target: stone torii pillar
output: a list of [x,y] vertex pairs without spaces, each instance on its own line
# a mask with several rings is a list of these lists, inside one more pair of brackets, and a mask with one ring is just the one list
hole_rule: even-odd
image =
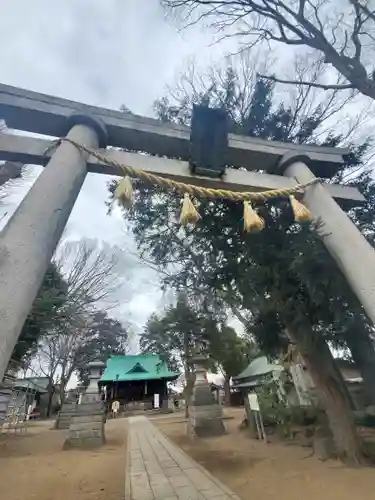
[[[86,161],[87,155],[69,143],[63,142],[52,156],[46,167],[34,184],[2,232],[0,238],[0,323],[1,327],[0,346],[0,381],[2,380],[15,345],[40,287],[46,271],[87,174]],[[105,126],[96,119],[75,113],[67,121],[66,127],[69,138],[91,148],[106,147],[107,138]]]
[[[315,221],[320,221],[322,226],[319,232],[323,242],[343,273],[353,291],[364,308],[371,321],[375,324],[375,251],[348,216],[335,201],[323,184],[316,183],[305,190],[303,201],[310,210]],[[305,156],[291,156],[283,158],[279,166],[284,176],[295,178],[299,183],[303,184],[315,179],[315,176],[307,165],[309,159]]]

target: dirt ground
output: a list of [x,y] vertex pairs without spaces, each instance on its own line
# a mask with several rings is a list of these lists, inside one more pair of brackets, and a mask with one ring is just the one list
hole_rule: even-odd
[[232,409],[229,414],[235,418],[224,421],[228,434],[219,438],[206,439],[195,442],[190,441],[186,435],[186,423],[176,418],[152,419],[158,427],[187,453],[240,496],[242,500],[253,500],[259,498],[263,500],[315,500],[321,497],[327,500],[363,500],[375,497],[375,468],[349,469],[334,461],[322,462],[311,456],[311,449],[276,443],[262,443],[247,437],[246,432],[238,428],[245,412],[241,409]]
[[[233,409],[228,414],[235,418],[225,421],[228,434],[222,437],[191,442],[186,435],[186,424],[182,414],[153,418],[152,422],[195,459],[239,495],[242,500],[251,500],[258,498],[266,500],[315,500],[320,497],[326,500],[363,500],[374,497],[375,487],[375,469],[349,469],[334,461],[322,462],[310,456],[310,449],[275,443],[265,444],[251,439],[238,427],[244,415],[242,409]],[[66,431],[51,430],[51,422],[32,423],[26,436],[0,436],[0,471],[1,499],[10,500],[120,500],[124,497],[125,472],[126,419],[109,420],[106,425],[107,445],[96,451],[63,451],[62,447]]]
[[120,500],[124,497],[125,469],[126,423],[124,419],[109,421],[106,425],[107,444],[98,451],[78,451],[74,450],[62,451],[62,446],[66,435],[66,431],[51,430],[52,421],[45,422],[31,423],[26,436],[0,435],[0,471],[1,499],[8,500],[68,500]]

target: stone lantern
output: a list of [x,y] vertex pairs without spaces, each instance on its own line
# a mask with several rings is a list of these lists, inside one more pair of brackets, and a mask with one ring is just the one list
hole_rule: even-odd
[[193,437],[199,437],[218,436],[222,435],[226,432],[223,422],[223,413],[221,407],[214,398],[207,380],[205,365],[209,359],[198,351],[190,360],[195,375],[195,379],[192,391],[192,395],[190,403],[188,407],[188,432]]
[[87,364],[87,366],[89,369],[89,384],[82,398],[82,402],[94,402],[101,401],[100,393],[98,384],[100,380],[102,374],[105,367],[105,363],[98,361],[94,361]]

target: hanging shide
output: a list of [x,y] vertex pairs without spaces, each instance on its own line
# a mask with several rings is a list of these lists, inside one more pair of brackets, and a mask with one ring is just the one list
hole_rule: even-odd
[[201,218],[193,202],[192,202],[188,193],[185,193],[184,196],[181,210],[180,219],[181,224],[184,225],[191,224],[195,225]]
[[257,212],[253,208],[250,201],[243,201],[243,217],[244,223],[243,228],[244,232],[250,232],[261,231],[265,226],[265,222],[263,218],[259,216]]
[[[164,178],[154,174],[122,164],[113,159],[109,159],[104,155],[95,150],[85,147],[66,137],[56,140],[54,145],[63,141],[67,141],[73,144],[77,148],[90,154],[106,164],[116,168],[123,173],[127,174],[118,184],[115,190],[114,197],[120,204],[126,208],[131,208],[134,203],[134,196],[130,175],[149,183],[167,189],[176,189],[180,192],[185,192],[180,217],[180,221],[182,225],[191,224],[195,225],[201,218],[194,204],[191,200],[189,194],[201,197],[228,199],[235,201],[243,201],[244,232],[263,230],[265,226],[265,222],[263,218],[258,215],[251,205],[249,193],[239,193],[228,190],[207,188],[200,186],[196,186]],[[254,195],[254,199],[269,200],[273,198],[284,197],[289,196],[289,200],[294,213],[295,221],[300,222],[312,221],[312,217],[310,211],[304,204],[297,200],[293,194],[322,181],[320,178],[316,178],[306,183],[298,185],[290,189],[277,189],[259,192]],[[111,213],[111,206],[108,212]]]
[[312,220],[312,216],[308,208],[302,203],[297,200],[295,196],[291,195],[290,194],[289,198],[292,209],[294,214],[295,220],[295,221],[300,222],[307,222]]
[[132,207],[134,203],[134,196],[132,184],[131,180],[129,176],[125,176],[124,178],[119,181],[115,190],[114,195],[114,199],[118,201],[118,203],[128,209]]
[[[248,192],[240,193],[222,189],[207,188],[200,186],[196,186],[168,179],[118,162],[105,156],[94,149],[88,148],[67,137],[61,137],[44,151],[44,155],[52,148],[64,141],[69,142],[79,149],[95,157],[105,164],[117,168],[120,172],[128,174],[118,183],[114,195],[114,200],[118,200],[124,207],[129,208],[134,204],[134,196],[130,175],[144,181],[163,188],[176,189],[181,192],[185,191],[180,220],[182,224],[194,224],[202,218],[197,211],[195,206],[191,200],[189,194],[201,197],[228,199],[235,201],[239,201],[243,200],[244,206],[244,231],[262,230],[265,226],[265,222],[256,212],[251,205]],[[256,193],[255,199],[269,200],[273,198],[289,196],[289,200],[295,216],[295,220],[299,222],[305,222],[313,219],[309,210],[304,204],[297,200],[293,194],[322,181],[320,178],[316,178],[306,183],[298,185],[290,189],[276,189]]]
[[[134,203],[134,194],[131,179],[128,175],[118,182],[114,194],[113,201],[109,210],[110,214],[115,201],[125,208],[130,209]],[[243,229],[245,233],[250,232],[258,232],[265,228],[265,221],[257,212],[253,207],[250,200],[245,200],[243,203]],[[194,203],[191,199],[189,193],[185,192],[183,197],[180,218],[180,223],[185,226],[188,224],[195,225],[201,218]],[[295,221],[300,222],[312,221],[312,217],[309,209],[294,196],[290,193],[289,199],[294,215]],[[273,198],[269,195],[268,199]],[[250,193],[246,193],[248,197]]]

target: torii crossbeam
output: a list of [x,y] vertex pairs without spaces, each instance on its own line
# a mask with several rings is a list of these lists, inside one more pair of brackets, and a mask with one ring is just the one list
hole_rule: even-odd
[[[152,119],[91,106],[0,84],[0,118],[5,120],[8,128],[56,137],[67,137],[89,148],[103,151],[108,146],[122,147],[135,153],[106,149],[105,154],[119,162],[163,176],[193,184],[242,191],[290,188],[318,177],[330,177],[343,162],[343,155],[348,152],[342,149],[282,143],[229,134],[227,163],[234,167],[245,167],[247,171],[227,168],[222,178],[203,177],[192,174],[188,163],[190,156],[190,129],[184,126],[168,124]],[[0,160],[36,164],[46,166],[0,235],[0,381],[3,376],[25,320],[29,312],[87,173],[119,174],[118,172],[80,151],[70,143],[64,142],[52,153],[44,155],[52,140],[27,137],[21,134],[0,134]],[[357,189],[338,185],[316,184],[306,189],[304,200],[314,217],[324,222],[324,243],[338,264],[370,318],[375,324],[375,252],[338,204],[362,204],[364,199]],[[267,173],[252,172],[261,168]]]

